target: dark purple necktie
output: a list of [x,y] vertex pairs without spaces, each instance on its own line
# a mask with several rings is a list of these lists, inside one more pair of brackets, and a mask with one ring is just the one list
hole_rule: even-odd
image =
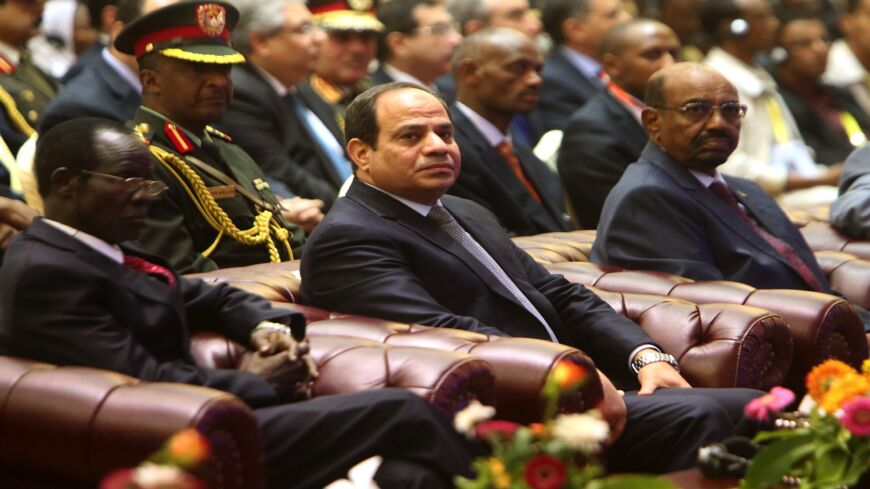
[[739,204],[736,198],[728,186],[722,182],[718,181],[714,181],[709,187],[712,192],[729,206],[779,253],[794,270],[798,272],[801,276],[815,291],[827,293],[828,289],[818,281],[812,272],[806,264],[799,256],[792,246],[767,231],[756,223]]

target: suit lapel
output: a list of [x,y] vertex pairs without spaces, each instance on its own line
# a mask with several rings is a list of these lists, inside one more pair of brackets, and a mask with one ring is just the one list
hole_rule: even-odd
[[642,127],[634,117],[621,103],[608,93],[606,91],[603,96],[606,109],[610,115],[609,119],[615,122],[622,129],[622,133],[626,136],[621,140],[632,145],[634,151],[639,153],[644,149],[648,136]]
[[[462,134],[472,147],[466,147],[463,151],[474,151],[485,162],[487,170],[493,173],[495,181],[499,182],[515,201],[534,200],[509,165],[495,148],[489,145],[486,139],[463,113],[454,106],[451,111],[455,129]],[[522,146],[515,146],[515,151],[527,178],[531,181],[542,200],[543,209],[529,213],[528,218],[536,222],[540,229],[553,229],[554,223],[562,229],[561,212],[555,212],[546,191],[546,186],[542,185],[538,175],[529,166],[530,154],[522,154]],[[527,209],[533,209],[533,206],[522,206]]]
[[[435,246],[459,259],[463,263],[497,294],[523,308],[516,299],[486,267],[457,241],[439,227],[437,223],[422,216],[402,203],[383,193],[355,179],[346,196],[383,218],[396,221],[401,226],[413,232]],[[458,216],[454,215],[462,226],[470,235],[470,229],[474,229],[475,223],[463,214],[462,221]],[[451,206],[447,208],[452,214],[455,207]],[[489,252],[488,248],[479,242]],[[478,236],[472,235],[477,240]]]

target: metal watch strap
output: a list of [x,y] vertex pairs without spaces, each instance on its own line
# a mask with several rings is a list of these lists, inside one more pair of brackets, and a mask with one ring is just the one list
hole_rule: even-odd
[[663,362],[667,363],[679,372],[680,368],[674,356],[660,352],[651,352],[643,355],[631,362],[631,367],[636,375],[643,367],[652,363]]

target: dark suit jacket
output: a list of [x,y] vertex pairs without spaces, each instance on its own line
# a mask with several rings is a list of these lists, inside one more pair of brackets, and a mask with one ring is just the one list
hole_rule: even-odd
[[543,80],[540,99],[538,107],[531,115],[531,120],[534,132],[539,137],[550,130],[563,129],[571,115],[602,89],[599,85],[582,74],[557,47],[547,59],[541,73]]
[[63,76],[61,79],[61,84],[66,85],[74,79],[79,76],[90,66],[102,58],[102,52],[106,47],[106,45],[99,41],[83,53],[78,55],[74,63]]
[[[218,125],[232,135],[234,139],[257,163],[269,177],[283,183],[293,192],[301,197],[322,199],[329,206],[335,199],[342,182],[334,168],[314,137],[310,135],[307,128],[297,115],[290,102],[281,98],[267,82],[248,64],[236,66],[233,70],[234,99],[225,115]],[[300,90],[295,96],[299,97],[331,130],[342,141],[333,110],[314,94],[307,94]]]
[[[455,100],[456,94],[456,86],[451,73],[438,78],[435,82],[435,86],[437,89],[437,95],[448,105],[452,104]],[[371,73],[371,77],[372,85],[380,85],[390,83],[397,81],[384,71],[381,64],[376,70]]]
[[558,177],[526,147],[520,144],[515,144],[515,151],[526,175],[537,191],[542,203],[537,203],[496,149],[491,146],[468,118],[454,105],[450,111],[454,126],[454,134],[462,155],[462,168],[456,184],[448,191],[452,194],[472,200],[486,207],[497,216],[505,229],[511,234],[521,236],[556,231],[565,231],[571,228],[564,206],[564,199]]
[[[359,181],[354,181],[346,197],[339,200],[310,237],[302,264],[302,298],[304,303],[332,310],[405,322],[457,328],[485,333],[549,339],[544,328],[483,265],[436,224],[384,193]],[[628,355],[636,346],[653,342],[636,324],[617,314],[596,296],[582,286],[567,282],[562,276],[549,273],[510,241],[493,215],[475,203],[452,196],[444,196],[441,201],[462,226],[493,258],[543,316],[561,342],[583,349],[593,357],[597,365],[625,386],[635,380],[627,368]]]
[[617,100],[607,92],[601,92],[590,99],[588,103],[572,115],[564,131],[557,162],[559,174],[574,211],[580,222],[580,227],[593,230],[598,224],[602,207],[609,192],[616,184],[629,164],[638,160],[648,140],[647,134],[631,113]]
[[[828,165],[843,162],[855,148],[845,134],[831,127],[826,118],[809,103],[804,96],[791,91],[782,85],[779,85],[779,90],[795,120],[802,137],[808,146],[812,148],[815,153],[815,162]],[[865,133],[870,133],[870,116],[861,108],[847,89],[831,86],[822,87],[831,97],[833,102],[843,110],[851,114]]]
[[[775,249],[731,208],[708,189],[704,188],[690,172],[674,161],[651,141],[646,147],[639,161],[631,165],[606,200],[591,257],[595,263],[615,265],[632,269],[657,270],[699,280],[721,279],[742,282],[757,288],[812,289]],[[791,245],[821,284],[828,284],[804,238],[772,198],[753,182],[741,178],[725,176],[726,181],[745,208],[767,231]]]
[[38,132],[43,134],[56,125],[67,120],[80,117],[98,117],[117,121],[122,123],[132,119],[141,102],[141,97],[138,91],[120,75],[100,55],[63,89],[49,105],[43,115]]
[[[170,381],[211,387],[233,393],[254,407],[273,404],[278,401],[275,391],[266,381],[254,374],[241,371],[211,369],[195,366],[188,349],[188,327],[216,330],[243,344],[249,344],[251,329],[262,320],[281,322],[304,321],[299,315],[285,310],[271,308],[260,298],[225,285],[210,286],[200,280],[178,278],[178,289],[170,289],[165,283],[117,263],[81,242],[37,219],[29,228],[21,233],[8,250],[0,274],[0,349],[3,353],[64,365],[84,365],[116,371],[148,381]],[[162,258],[125,246],[124,252],[169,267]]]

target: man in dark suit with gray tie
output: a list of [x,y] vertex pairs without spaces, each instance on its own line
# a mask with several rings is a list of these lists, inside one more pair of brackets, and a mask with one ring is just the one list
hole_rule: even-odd
[[396,83],[369,88],[350,105],[347,114],[348,151],[355,164],[355,179],[345,198],[340,199],[311,236],[302,261],[302,302],[336,311],[414,323],[465,329],[492,335],[506,335],[539,338],[582,348],[618,386],[640,388],[639,395],[614,396],[611,406],[618,432],[627,405],[626,429],[610,449],[611,470],[669,471],[693,466],[697,447],[744,430],[742,407],[758,392],[744,389],[691,389],[675,368],[674,358],[661,350],[635,323],[617,314],[591,291],[551,274],[511,242],[494,216],[477,203],[445,194],[460,173],[461,158],[446,105],[428,91],[413,83]]
[[454,77],[457,89],[457,100],[450,108],[456,139],[462,154],[463,169],[449,193],[478,202],[495,214],[509,234],[521,236],[572,229],[572,225],[564,208],[564,198],[558,178],[528,147],[511,136],[509,128],[515,115],[530,113],[538,103],[541,87],[540,69],[544,61],[531,38],[514,29],[497,28],[478,32],[465,39],[454,54]]

